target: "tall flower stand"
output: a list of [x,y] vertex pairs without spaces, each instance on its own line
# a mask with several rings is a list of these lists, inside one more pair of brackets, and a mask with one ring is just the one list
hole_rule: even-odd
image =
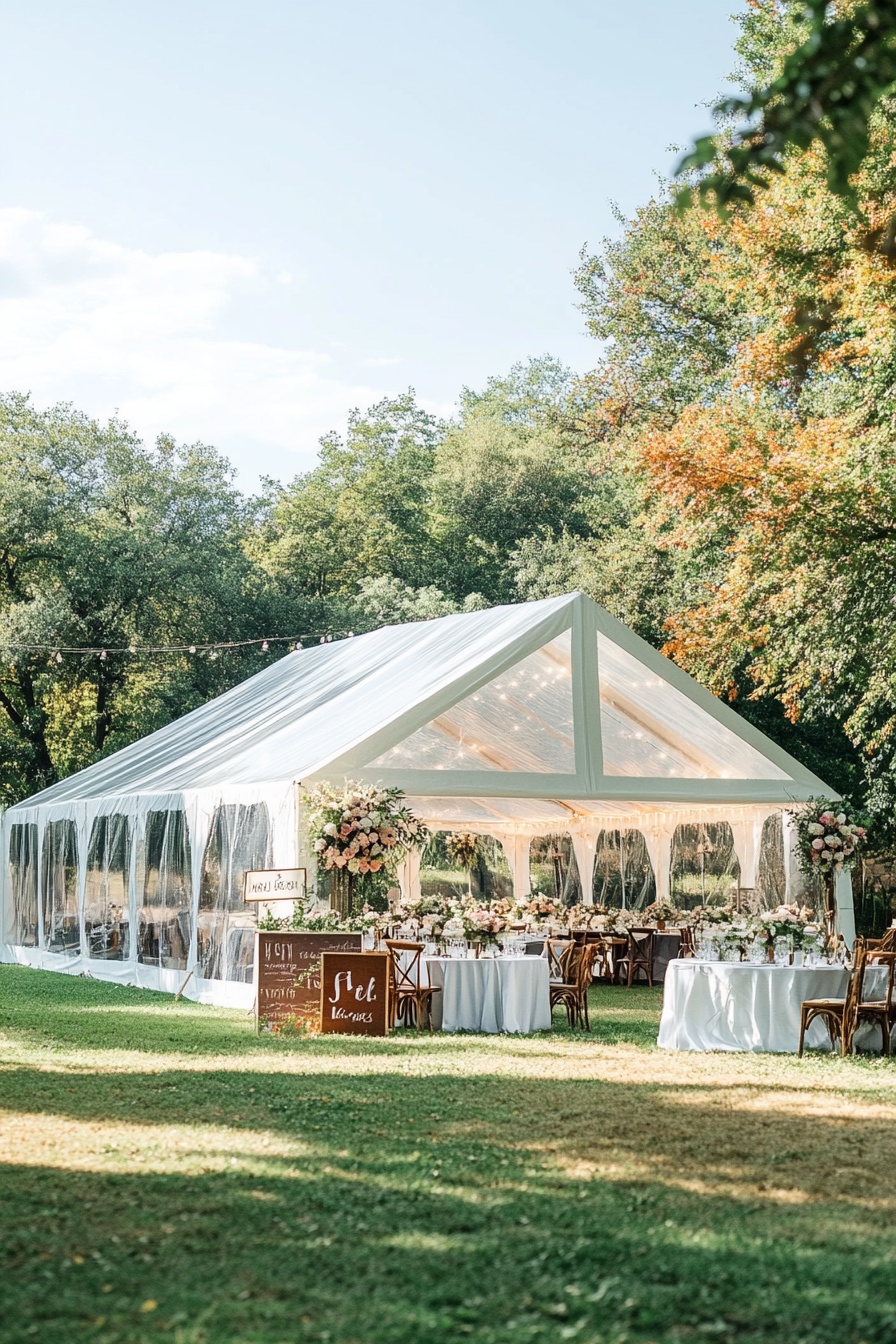
[[351,913],[352,905],[352,874],[345,868],[333,868],[331,872],[330,904],[332,909],[338,913],[341,919],[347,919]]

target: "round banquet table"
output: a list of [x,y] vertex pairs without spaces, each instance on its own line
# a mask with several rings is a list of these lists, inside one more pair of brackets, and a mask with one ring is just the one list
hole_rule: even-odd
[[[711,962],[694,959],[680,959],[668,963],[658,1043],[664,1049],[702,1051],[796,1052],[799,1044],[801,1005],[805,999],[843,998],[847,987],[848,969],[838,966],[799,967],[744,963]],[[865,977],[864,998],[875,998],[886,992],[885,968],[869,968]],[[816,1019],[807,1033],[806,1044],[810,1049],[831,1045],[824,1024]],[[865,1044],[864,1032],[860,1044]]]
[[486,1033],[513,1033],[526,1034],[551,1028],[551,1019],[548,962],[544,957],[517,957],[462,959],[428,957],[425,962],[430,984],[442,989],[433,998],[434,1026],[444,1031],[466,1031]]

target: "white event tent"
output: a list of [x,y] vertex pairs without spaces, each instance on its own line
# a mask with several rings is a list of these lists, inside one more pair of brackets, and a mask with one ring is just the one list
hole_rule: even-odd
[[[4,815],[0,947],[1,959],[167,990],[179,989],[201,1001],[250,1006],[252,994],[252,913],[242,900],[243,871],[276,867],[315,867],[303,826],[301,784],[349,779],[400,786],[430,828],[487,833],[502,844],[518,895],[528,892],[531,838],[550,832],[569,836],[587,902],[600,832],[639,832],[645,840],[658,897],[668,896],[672,835],[679,824],[728,821],[744,888],[754,887],[763,823],[796,802],[831,791],[817,777],[587,597],[575,594],[397,626],[296,651],[179,720],[6,811]],[[848,875],[837,892],[844,934],[853,932]],[[410,855],[401,882],[412,893],[419,882],[419,855]]]

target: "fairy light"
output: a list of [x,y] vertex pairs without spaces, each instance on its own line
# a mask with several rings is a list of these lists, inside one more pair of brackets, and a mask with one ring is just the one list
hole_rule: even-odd
[[111,654],[125,654],[135,656],[177,654],[219,654],[223,652],[257,647],[262,652],[270,652],[274,644],[288,645],[289,651],[302,651],[304,641],[319,639],[321,645],[346,637],[354,637],[355,632],[337,630],[319,635],[315,633],[302,636],[268,636],[245,640],[166,645],[140,645],[132,642],[125,646],[69,646],[58,644],[19,643],[0,641],[0,652],[13,654],[22,653],[47,654],[52,662],[60,665],[66,656],[94,656],[100,661],[106,662]]

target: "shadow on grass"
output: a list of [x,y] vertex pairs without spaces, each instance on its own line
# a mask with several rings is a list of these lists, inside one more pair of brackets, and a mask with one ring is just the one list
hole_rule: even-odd
[[[273,1344],[322,1340],[335,1344],[420,1344],[469,1339],[479,1344],[573,1340],[583,1344],[645,1344],[710,1338],[760,1344],[892,1344],[896,1331],[891,1289],[896,1237],[887,1173],[896,1167],[896,1134],[891,1122],[830,1095],[769,1084],[731,1086],[439,1072],[442,1046],[466,1053],[487,1048],[474,1037],[457,1041],[298,1042],[300,1050],[341,1049],[338,1072],[267,1071],[264,1059],[226,1068],[159,1067],[158,1054],[193,1047],[209,1053],[260,1048],[232,1017],[192,1008],[172,1028],[155,1017],[157,996],[137,995],[133,1015],[101,1012],[107,988],[76,981],[72,996],[43,995],[44,975],[18,990],[15,1036],[49,1048],[0,1072],[0,1101],[9,1128],[0,1173],[0,1317],[4,1344],[66,1344],[83,1339],[102,1344]],[[52,1053],[64,1047],[113,1048],[121,1018],[153,1060],[116,1073]],[[655,1020],[655,995],[619,1008],[611,990],[602,1011]],[[430,1050],[428,1073],[404,1072],[394,1056]],[[370,1049],[385,1052],[383,1069],[370,1071]],[[287,1043],[269,1041],[274,1058]],[[353,1066],[356,1046],[369,1057]],[[137,1038],[148,1019],[151,1040]]]
[[0,1166],[3,1234],[2,1317],[6,1344],[34,1338],[56,1344],[83,1337],[118,1344],[168,1337],[197,1344],[284,1344],[288,1340],[328,1340],[346,1344],[402,1344],[470,1338],[485,1344],[518,1340],[648,1341],[711,1338],[814,1344],[890,1344],[896,1333],[891,1287],[896,1241],[893,1199],[873,1174],[894,1169],[896,1136],[885,1121],[750,1111],[759,1088],[739,1088],[721,1109],[703,1088],[565,1080],[353,1074],[320,1076],[175,1070],[149,1075],[63,1074],[13,1068],[1,1077],[0,1102],[24,1130],[49,1115],[56,1148],[44,1163]]

